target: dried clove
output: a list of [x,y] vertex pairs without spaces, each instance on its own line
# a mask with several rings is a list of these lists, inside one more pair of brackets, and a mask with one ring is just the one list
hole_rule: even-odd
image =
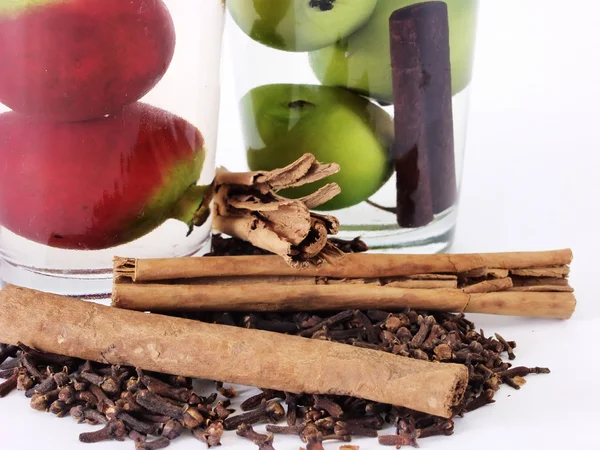
[[186,405],[183,410],[182,422],[184,427],[188,429],[194,429],[201,426],[205,424],[205,420],[199,409],[188,405]]
[[176,388],[153,377],[146,375],[139,369],[137,369],[138,378],[140,382],[146,386],[147,390],[153,393],[164,397],[183,402],[188,402],[192,394],[192,391],[186,387]]
[[209,448],[220,445],[221,438],[223,434],[224,427],[222,422],[212,422],[207,426],[205,430],[198,428],[192,430],[192,435],[197,439],[201,441],[206,443]]
[[237,392],[235,388],[231,387],[227,388],[219,387],[218,392],[223,396],[229,399],[233,398],[237,396]]
[[379,342],[378,341],[378,336],[371,322],[367,316],[363,312],[359,311],[355,311],[355,317],[361,322],[362,326],[366,333],[367,337],[367,341],[372,344]]
[[307,445],[307,450],[324,450],[323,443],[323,436],[320,430],[312,423],[307,423],[301,433],[301,438]]
[[399,448],[403,446],[410,446],[418,448],[415,435],[411,434],[403,433],[393,435],[384,435],[378,437],[378,441],[380,445],[389,446],[395,446]]
[[126,431],[125,426],[123,422],[119,420],[114,420],[108,422],[103,429],[93,432],[81,433],[79,436],[79,440],[84,443],[93,443],[100,442],[106,440],[116,440],[123,441],[126,435]]
[[354,314],[354,311],[347,310],[349,311],[344,311],[333,316],[320,322],[312,327],[307,329],[300,332],[299,335],[305,337],[309,337],[318,331],[326,327],[329,327],[336,324],[344,321],[355,315]]
[[226,408],[223,402],[218,402],[216,407],[214,408],[214,412],[218,418],[218,419],[223,420],[224,420],[228,417],[233,413],[235,412],[235,409],[230,409]]
[[41,383],[25,392],[26,397],[31,398],[35,394],[44,394],[53,390],[57,388],[56,382],[54,377],[49,377],[44,379]]
[[370,416],[366,416],[358,418],[345,420],[346,423],[351,426],[355,426],[359,427],[370,428],[376,430],[380,430],[385,423],[384,419],[379,415],[374,415]]
[[229,417],[223,422],[225,430],[232,430],[237,429],[238,426],[242,424],[247,424],[251,425],[263,421],[268,421],[274,423],[276,423],[285,416],[285,411],[279,402],[275,401],[264,402],[256,409],[243,414]]
[[167,416],[174,419],[182,420],[184,416],[184,408],[179,407],[169,402],[164,398],[147,390],[140,390],[135,395],[136,402],[141,406],[154,413],[161,415]]
[[18,347],[23,353],[38,361],[51,365],[71,367],[71,366],[75,365],[75,359],[65,356],[49,353],[39,351],[27,346],[19,341]]
[[251,441],[256,445],[262,448],[265,447],[265,444],[271,445],[273,441],[273,434],[266,435],[258,433],[253,429],[251,425],[245,424],[240,424],[237,429],[236,434],[241,437],[242,437]]
[[546,368],[535,367],[531,368],[520,366],[513,368],[509,369],[499,372],[497,372],[498,376],[503,377],[512,378],[517,376],[524,377],[530,374],[550,374],[550,369]]
[[165,448],[170,445],[170,440],[166,437],[162,436],[152,441],[145,440],[141,441],[140,440],[136,441],[135,446],[136,450],[157,450]]
[[468,403],[466,404],[464,408],[466,412],[470,412],[480,408],[488,404],[496,402],[493,398],[494,394],[494,391],[490,389],[483,391],[480,395],[476,397]]
[[296,333],[299,329],[297,324],[294,322],[277,321],[267,320],[259,318],[256,314],[249,314],[244,317],[243,321],[244,327],[249,328],[280,333]]
[[44,412],[48,411],[51,404],[58,399],[59,389],[52,391],[45,394],[35,393],[31,398],[30,403],[30,407],[35,410],[39,411]]
[[9,358],[14,358],[19,350],[19,347],[11,345],[7,345],[3,344],[3,346],[0,350],[0,366]]
[[35,362],[33,360],[29,355],[25,354],[21,361],[21,362],[26,369],[30,376],[34,378],[39,382],[45,379],[44,375],[41,374],[36,366]]
[[513,347],[499,334],[495,332],[495,336],[502,345],[503,345],[504,351],[506,351],[510,360],[515,360],[516,356],[513,351]]
[[104,413],[110,407],[114,406],[114,402],[108,398],[105,392],[98,386],[92,383],[89,387],[89,392],[96,397],[96,405],[99,411]]
[[72,407],[69,411],[69,414],[79,423],[85,422],[93,425],[98,424],[107,424],[108,420],[105,416],[98,411],[94,409],[90,409],[80,405]]
[[417,430],[417,434],[419,438],[424,438],[442,435],[449,436],[453,434],[454,430],[454,422],[449,419],[447,420],[439,420],[429,427],[423,428]]
[[336,403],[330,399],[323,396],[313,395],[314,402],[313,407],[319,410],[324,410],[332,417],[336,419],[341,418],[344,412],[342,408]]
[[4,397],[17,388],[19,373],[18,369],[13,369],[13,375],[1,384],[0,385],[0,398]]
[[285,401],[287,405],[286,420],[288,425],[291,426],[295,425],[297,421],[297,404],[299,396],[295,394],[287,393],[285,395]]
[[13,358],[14,359],[9,359],[0,364],[0,371],[3,371],[12,370],[21,366],[21,363],[24,355],[23,354],[19,354],[19,355]]
[[105,381],[105,377],[89,371],[84,371],[78,376],[83,380],[87,381],[90,383],[94,385],[99,386]]
[[363,427],[354,423],[350,423],[341,421],[335,423],[334,432],[335,436],[354,436],[373,437],[377,437],[378,433],[376,429]]
[[51,404],[49,408],[49,412],[61,418],[66,416],[69,414],[70,408],[67,404],[59,400],[56,400]]
[[303,429],[304,429],[304,425],[281,426],[273,425],[266,425],[266,431],[272,433],[276,434],[289,435],[300,435]]
[[163,436],[170,440],[173,440],[179,437],[182,433],[184,429],[183,425],[180,421],[169,419],[164,425],[162,432],[162,436]]
[[161,424],[153,423],[148,423],[138,419],[126,412],[121,410],[115,406],[107,408],[104,414],[110,420],[120,420],[131,429],[149,435],[160,435],[162,428]]

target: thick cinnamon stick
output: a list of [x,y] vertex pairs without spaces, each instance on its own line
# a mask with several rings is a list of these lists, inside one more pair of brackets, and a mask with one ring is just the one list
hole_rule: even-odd
[[405,227],[416,227],[425,225],[433,220],[434,214],[442,212],[454,204],[457,192],[455,169],[448,13],[446,3],[433,1],[408,6],[395,11],[390,18],[391,61],[394,97],[396,142],[394,150],[397,176],[397,212],[399,225]]
[[439,416],[450,417],[463,395],[468,379],[468,370],[461,365],[420,361],[383,352],[330,342],[255,330],[208,324],[184,319],[117,309],[78,300],[8,285],[0,293],[0,341],[12,344],[21,342],[38,350],[111,364],[129,365],[150,371],[250,385],[259,385],[265,388],[295,393],[334,394],[354,396],[374,401],[397,405]]
[[396,171],[397,207],[397,216],[398,224],[403,227],[419,227],[430,223],[434,218],[429,157],[425,133],[425,102],[422,90],[424,85],[419,42],[419,31],[416,21],[411,17],[409,8],[404,8],[393,13],[390,19],[391,56],[394,103],[395,141],[393,152]]
[[421,41],[421,61],[424,71],[425,121],[425,132],[429,154],[431,192],[434,214],[438,214],[446,210],[455,204],[457,196],[457,187],[455,161],[452,91],[448,8],[446,3],[441,1],[435,2],[431,1],[412,6],[418,21],[426,20],[420,23]]
[[162,312],[185,311],[189,312],[210,311],[328,311],[351,309],[382,309],[392,311],[400,311],[409,308],[432,311],[465,312],[567,319],[573,315],[576,304],[573,294],[566,292],[503,292],[469,293],[459,289],[408,289],[367,284],[311,285],[257,284],[246,286],[202,286],[186,284],[174,285],[123,283],[116,283],[113,290],[113,306],[132,310]]
[[301,269],[291,267],[278,256],[230,256],[224,257],[151,259],[115,258],[114,263],[115,278],[126,278],[137,282],[206,277],[249,276],[316,276],[346,278],[368,278],[395,277],[431,273],[451,274],[464,273],[476,268],[487,267],[495,269],[520,269],[566,265],[571,263],[573,256],[570,249],[552,251],[462,254],[412,255],[390,254],[349,254],[333,264],[308,265]]

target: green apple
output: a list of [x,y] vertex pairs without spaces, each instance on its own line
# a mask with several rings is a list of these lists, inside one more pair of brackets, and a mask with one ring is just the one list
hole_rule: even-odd
[[341,171],[326,179],[309,185],[283,191],[282,195],[294,198],[303,196],[330,182],[337,182],[341,188],[341,193],[317,209],[324,210],[336,210],[352,206],[366,200],[378,190],[392,175],[391,153],[394,137],[393,121],[388,113],[370,101],[347,90],[340,88],[310,85],[274,84],[257,87],[246,94],[241,101],[241,109],[244,136],[247,148],[248,165],[251,170],[271,170],[288,165],[306,153],[312,153],[320,161],[326,163],[337,162]]
[[367,21],[375,8],[378,0],[228,0],[227,5],[232,18],[244,32],[253,39],[269,47],[292,52],[304,52],[326,47],[351,34]]
[[[352,35],[329,47],[314,51],[309,54],[310,65],[320,82],[329,86],[340,86],[348,88],[382,102],[393,103],[391,70],[389,18],[395,10],[420,2],[413,0],[379,0],[370,20],[358,31]],[[471,81],[478,5],[478,0],[446,0],[449,16],[452,75],[452,89],[453,95],[463,90]]]

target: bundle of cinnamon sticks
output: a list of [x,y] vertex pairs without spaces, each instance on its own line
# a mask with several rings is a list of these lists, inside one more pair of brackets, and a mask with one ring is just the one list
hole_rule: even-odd
[[395,311],[411,308],[433,311],[466,312],[569,319],[574,312],[576,301],[568,281],[572,252],[566,249],[554,251],[471,254],[416,255],[350,254],[333,264],[314,265],[300,269],[291,267],[278,256],[236,256],[201,258],[147,259],[114,258],[113,306],[126,309],[157,312],[193,311],[290,311],[360,309],[383,309]]
[[343,254],[327,240],[329,235],[338,234],[339,223],[336,217],[316,213],[311,210],[327,202],[340,193],[340,187],[335,183],[326,184],[309,195],[296,199],[287,198],[279,194],[280,190],[302,186],[319,181],[339,171],[340,167],[336,164],[325,164],[318,162],[313,154],[306,154],[286,167],[269,171],[241,172],[230,172],[223,168],[218,169],[215,180],[215,192],[213,208],[213,229],[251,243],[255,246],[280,256],[289,264],[297,266],[340,258]]

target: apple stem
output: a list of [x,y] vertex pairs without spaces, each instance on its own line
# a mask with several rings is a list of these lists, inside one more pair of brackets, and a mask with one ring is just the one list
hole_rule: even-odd
[[397,210],[395,207],[386,207],[378,204],[370,200],[366,200],[365,202],[371,206],[372,206],[380,210],[395,214],[396,214]]
[[316,106],[312,103],[304,100],[299,100],[288,103],[288,107],[292,109],[300,109],[304,108],[308,106]]
[[173,207],[170,216],[175,219],[185,223],[189,226],[188,237],[195,227],[203,225],[207,220],[210,215],[210,205],[213,195],[214,180],[210,185],[193,185],[189,187]]

